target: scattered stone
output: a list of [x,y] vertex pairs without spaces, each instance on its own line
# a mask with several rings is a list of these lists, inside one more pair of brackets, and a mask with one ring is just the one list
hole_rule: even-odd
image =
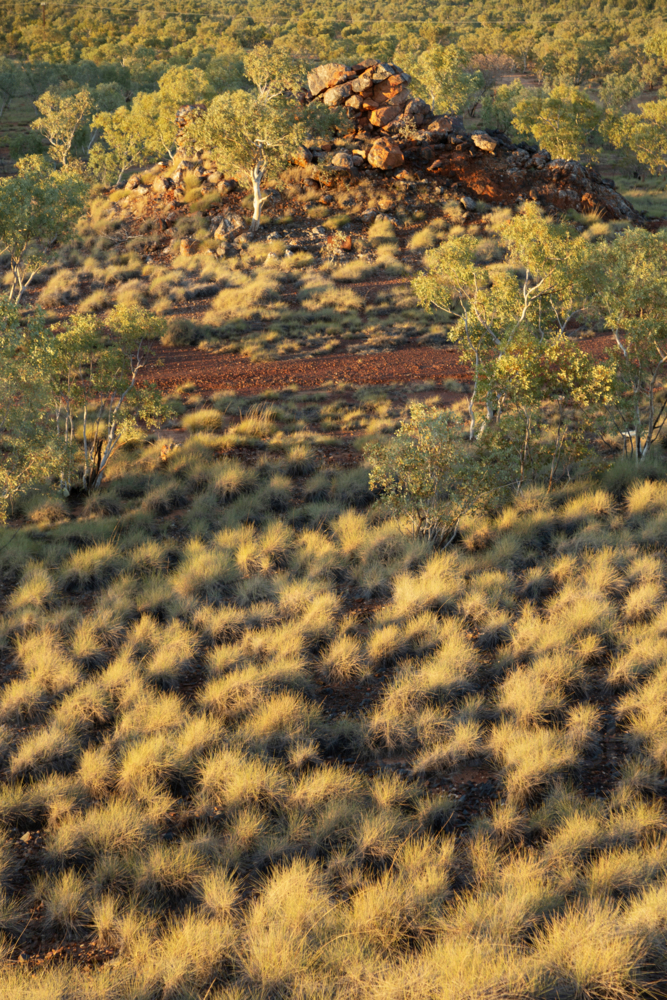
[[172,179],[168,177],[157,177],[153,182],[151,188],[154,194],[164,194],[169,190],[174,189],[174,183]]
[[312,163],[314,158],[313,153],[307,147],[301,146],[292,161],[298,166],[305,167]]
[[479,149],[493,155],[499,144],[499,142],[484,132],[479,132],[471,134],[471,139],[474,145]]
[[369,69],[358,77],[350,81],[350,85],[353,92],[357,94],[372,88],[373,84],[372,69]]
[[245,227],[245,223],[243,217],[238,214],[230,214],[222,217],[213,234],[214,238],[220,240],[226,239],[235,233],[242,231]]
[[372,146],[368,154],[368,164],[372,167],[379,169],[386,170],[395,168],[404,164],[404,156],[400,146],[394,141],[387,137],[376,140]]
[[392,65],[379,63],[372,71],[372,78],[374,82],[380,82],[386,80],[393,75],[395,69]]
[[346,150],[341,150],[334,155],[331,162],[333,167],[344,169],[352,169],[355,165],[353,155]]
[[464,126],[462,122],[457,116],[444,115],[436,117],[434,121],[427,126],[428,131],[446,134],[458,131]]

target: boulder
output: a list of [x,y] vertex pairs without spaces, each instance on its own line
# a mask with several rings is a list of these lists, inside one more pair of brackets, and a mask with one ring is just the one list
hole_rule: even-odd
[[132,190],[139,186],[140,182],[140,178],[138,174],[133,174],[128,180],[125,185],[125,190]]
[[484,132],[479,132],[471,134],[471,139],[473,143],[477,148],[490,154],[494,154],[499,142]]
[[364,91],[369,90],[373,87],[373,77],[372,70],[368,70],[356,78],[349,81],[351,88],[354,93],[360,93]]
[[238,188],[238,183],[233,179],[224,179],[217,184],[216,187],[217,191],[223,196],[230,194]]
[[380,82],[388,79],[394,73],[394,69],[393,65],[380,63],[372,70],[372,78],[374,82]]
[[317,96],[328,89],[346,81],[352,73],[344,64],[334,63],[328,63],[323,65],[316,67],[308,73],[307,81],[310,92],[313,97]]
[[382,128],[394,121],[400,114],[400,108],[393,106],[384,106],[371,111],[369,118],[372,125]]
[[363,98],[358,94],[353,93],[345,102],[345,106],[354,109],[361,109],[363,105]]
[[415,118],[419,116],[430,115],[431,113],[431,109],[427,102],[419,98],[414,98],[406,104],[404,111],[405,114]]
[[153,182],[151,188],[154,194],[164,194],[169,190],[174,188],[174,183],[172,179],[168,177],[157,177]]
[[213,237],[218,240],[226,240],[231,234],[241,232],[245,227],[245,223],[243,217],[235,213],[224,215],[213,233]]
[[387,170],[404,165],[404,156],[399,145],[387,137],[384,137],[374,142],[368,153],[368,164],[372,167],[378,169]]
[[323,95],[323,101],[325,105],[332,107],[343,105],[352,93],[352,89],[349,83],[344,83],[330,88],[325,91]]
[[332,166],[343,169],[352,169],[355,165],[353,155],[346,150],[341,150],[334,155],[331,162]]
[[305,167],[311,163],[312,163],[314,158],[312,153],[306,146],[300,146],[293,158],[293,161],[296,166]]
[[462,122],[457,116],[449,115],[441,115],[436,117],[432,123],[428,127],[428,131],[445,134],[459,131],[463,126]]

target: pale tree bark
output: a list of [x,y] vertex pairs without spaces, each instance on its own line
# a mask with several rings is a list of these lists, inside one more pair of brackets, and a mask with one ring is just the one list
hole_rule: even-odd
[[263,148],[261,143],[257,143],[257,154],[256,159],[251,169],[250,174],[253,196],[253,213],[250,228],[251,232],[256,232],[259,228],[261,224],[261,213],[262,207],[269,196],[262,196],[262,184],[266,171],[266,160]]

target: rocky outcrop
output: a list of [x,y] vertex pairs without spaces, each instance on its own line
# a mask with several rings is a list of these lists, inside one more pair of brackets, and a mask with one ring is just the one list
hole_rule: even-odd
[[[460,196],[508,206],[527,200],[539,201],[548,211],[560,213],[572,208],[581,212],[598,212],[605,218],[626,219],[640,225],[644,220],[614,188],[613,182],[604,180],[595,167],[587,167],[576,161],[552,160],[548,151],[513,144],[505,135],[479,130],[467,134],[460,119],[454,115],[435,115],[427,102],[413,96],[408,87],[411,77],[394,64],[368,60],[353,66],[333,62],[314,69],[308,76],[309,92],[305,99],[345,108],[350,121],[352,140],[347,148],[339,146],[331,164],[335,169],[395,171],[410,166],[414,175],[426,175]],[[312,150],[314,162],[320,159],[319,150]],[[365,144],[365,150],[354,149],[361,143]]]
[[303,95],[305,100],[318,100],[331,107],[345,107],[359,134],[371,133],[378,128],[388,132],[400,133],[402,129],[428,125],[435,118],[427,102],[413,96],[408,87],[410,76],[393,64],[368,59],[353,66],[336,63],[330,63],[317,67],[308,74],[308,93]]
[[[504,134],[479,130],[467,133],[457,115],[436,115],[425,101],[413,95],[409,88],[410,76],[394,64],[369,59],[352,66],[334,62],[315,67],[308,75],[308,91],[296,95],[301,103],[316,101],[343,109],[351,127],[344,140],[301,149],[294,162],[306,169],[323,168],[354,176],[361,171],[376,171],[405,184],[428,178],[450,196],[509,206],[528,200],[538,201],[548,212],[561,213],[571,208],[580,212],[599,212],[602,217],[642,224],[646,222],[594,167],[587,167],[577,161],[552,160],[550,152],[512,143]],[[224,197],[236,187],[234,179],[224,179],[214,164],[182,162],[182,170],[195,170]],[[177,122],[180,130],[206,109],[204,104],[194,104],[178,109]],[[168,178],[154,180],[154,194],[169,186]],[[172,174],[177,189],[183,178]]]

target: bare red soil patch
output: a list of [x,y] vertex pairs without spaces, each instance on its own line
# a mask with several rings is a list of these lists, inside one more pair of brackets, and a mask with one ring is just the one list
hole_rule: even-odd
[[[207,392],[229,390],[248,395],[297,385],[302,388],[315,388],[331,382],[373,385],[382,385],[452,379],[464,382],[470,378],[470,370],[460,359],[458,347],[452,346],[406,348],[360,355],[340,354],[323,357],[260,361],[252,361],[243,357],[204,352],[194,348],[157,348],[156,360],[147,370],[145,381],[153,381],[165,392],[186,383],[194,383],[199,391]],[[612,338],[607,334],[582,341],[582,345],[596,358],[602,358],[612,345]]]

